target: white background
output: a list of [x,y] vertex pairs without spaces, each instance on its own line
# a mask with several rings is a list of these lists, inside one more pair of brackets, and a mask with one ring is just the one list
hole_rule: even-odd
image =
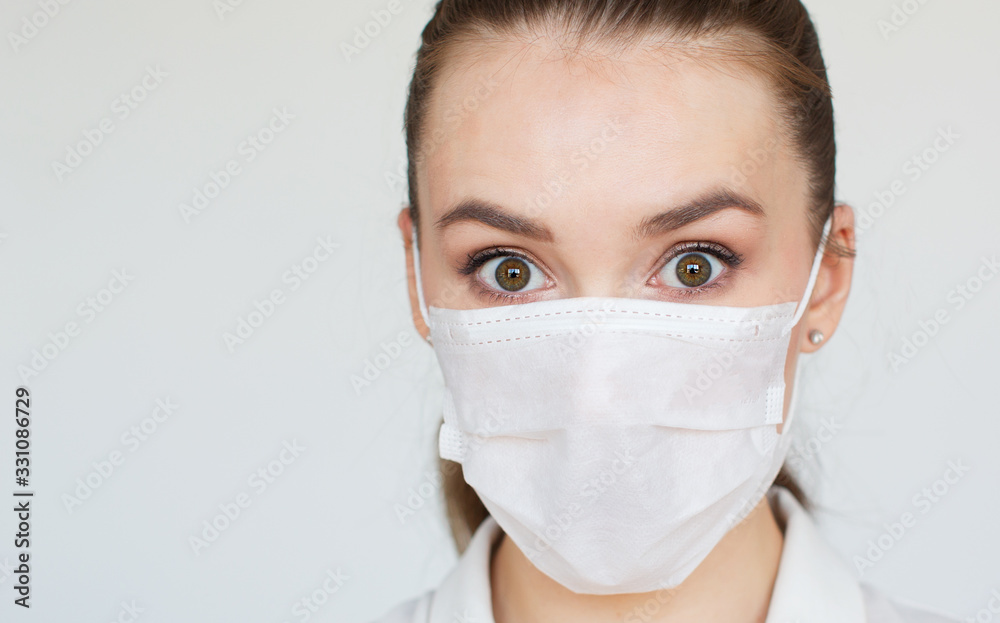
[[[456,557],[436,498],[401,523],[396,513],[433,468],[441,380],[432,353],[411,328],[396,214],[404,199],[402,113],[413,57],[432,2],[410,0],[361,54],[346,61],[340,49],[387,1],[248,1],[220,17],[210,0],[71,2],[24,43],[10,42],[40,8],[35,1],[7,0],[0,12],[0,226],[0,399],[12,415],[19,372],[70,321],[81,329],[28,384],[33,397],[32,605],[29,613],[13,606],[13,579],[0,568],[0,619],[14,621],[112,621],[134,600],[142,621],[292,621],[295,603],[322,585],[328,569],[350,577],[310,620],[363,622],[440,581]],[[975,276],[983,258],[1000,254],[1000,204],[997,193],[1000,93],[1000,6],[989,0],[926,0],[899,30],[884,37],[877,25],[894,11],[888,0],[815,0],[807,3],[817,23],[835,92],[839,154],[838,196],[867,214],[877,194],[901,179],[906,189],[861,235],[856,278],[842,329],[809,366],[802,401],[802,449],[826,417],[838,430],[808,458],[803,476],[829,539],[851,566],[902,512],[917,512],[917,521],[863,577],[885,591],[968,617],[983,609],[1000,584],[998,372],[1000,279],[993,279],[959,310],[948,293]],[[177,209],[233,158],[242,170],[203,212],[186,222]],[[194,554],[188,539],[244,491],[253,502],[208,548]],[[277,287],[286,300],[232,353],[222,338]],[[106,117],[115,127],[78,166],[59,179],[51,166]],[[928,513],[921,514],[912,497],[942,476],[950,459],[971,468]],[[356,393],[350,379],[403,331],[411,339],[373,384]],[[267,125],[276,106],[295,117],[251,163],[239,151],[241,143]],[[942,308],[950,320],[896,370],[887,358]],[[82,504],[67,510],[65,499],[116,449],[125,459]],[[287,439],[307,448],[262,492],[247,477],[278,457]],[[136,448],[121,439],[166,397],[180,407]],[[903,168],[949,127],[960,136],[916,181]],[[340,245],[296,290],[282,274],[312,255],[320,236]],[[13,499],[13,417],[0,422],[0,495]],[[141,83],[148,65],[168,74],[125,119],[112,101]],[[116,269],[135,277],[99,314],[83,315],[77,308],[106,287]],[[0,561],[15,562],[13,512],[0,513]]]

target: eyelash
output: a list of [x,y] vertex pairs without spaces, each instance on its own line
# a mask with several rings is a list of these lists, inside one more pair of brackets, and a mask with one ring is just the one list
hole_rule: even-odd
[[698,296],[709,290],[722,286],[728,281],[730,270],[737,269],[743,261],[744,257],[719,244],[710,242],[689,242],[673,247],[668,254],[664,256],[655,272],[657,276],[667,263],[676,258],[687,253],[694,252],[709,253],[724,263],[727,270],[721,275],[706,285],[690,288],[672,288],[679,296],[688,297]]
[[[494,302],[508,302],[524,298],[524,295],[508,294],[485,287],[478,278],[472,277],[487,262],[498,257],[516,257],[537,266],[538,262],[527,255],[514,249],[499,247],[484,250],[468,254],[464,264],[458,268],[458,272],[464,276],[472,278],[472,283],[480,295]],[[744,257],[719,244],[708,242],[689,242],[673,247],[668,254],[662,257],[655,274],[659,273],[668,262],[684,253],[699,252],[712,254],[726,265],[727,269],[736,269],[743,261]],[[727,270],[723,275],[706,285],[692,288],[670,288],[677,291],[682,296],[696,296],[727,281],[724,277],[730,272]]]
[[525,254],[514,249],[495,247],[490,249],[468,254],[464,265],[459,268],[459,272],[466,277],[472,277],[472,283],[479,295],[486,298],[491,302],[508,302],[524,298],[524,295],[508,294],[485,287],[474,275],[487,262],[498,257],[516,257],[537,266],[537,262]]

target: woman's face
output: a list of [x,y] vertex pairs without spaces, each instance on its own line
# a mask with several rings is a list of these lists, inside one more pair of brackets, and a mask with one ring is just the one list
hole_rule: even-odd
[[[734,61],[709,61],[696,53],[640,52],[609,60],[596,51],[570,57],[548,39],[529,43],[511,42],[462,48],[444,67],[430,105],[417,170],[422,281],[427,306],[467,309],[579,296],[628,297],[710,305],[755,306],[798,300],[804,292],[815,249],[808,234],[808,180],[780,125],[775,92],[757,73]],[[845,279],[830,279],[835,268],[823,267],[813,301],[839,286],[845,299],[850,265]],[[810,349],[803,337],[812,308],[791,340],[786,381],[799,349]],[[828,337],[839,319],[842,299],[821,327]],[[409,220],[404,211],[399,224],[408,239]]]

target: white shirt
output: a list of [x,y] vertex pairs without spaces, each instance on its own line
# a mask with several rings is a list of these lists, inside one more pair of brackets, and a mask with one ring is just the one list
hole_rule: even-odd
[[[824,540],[810,516],[787,489],[775,485],[768,493],[768,499],[779,522],[784,524],[784,542],[766,623],[944,623],[958,620],[896,601],[859,582],[852,571]],[[456,566],[438,588],[397,606],[374,623],[493,623],[490,575],[490,554],[494,543],[504,533],[494,519],[488,516],[477,530]]]

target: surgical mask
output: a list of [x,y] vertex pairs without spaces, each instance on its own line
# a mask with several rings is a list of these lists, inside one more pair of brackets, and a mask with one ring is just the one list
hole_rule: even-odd
[[582,297],[464,310],[425,307],[420,279],[419,254],[413,244],[418,298],[445,381],[443,422],[439,437],[439,456],[462,464],[464,477],[502,529],[538,569],[574,592],[593,594],[639,593],[678,586],[761,500],[776,477],[788,451],[796,398],[793,381],[789,412],[780,434],[785,395],[784,368],[791,333],[808,304],[823,255],[822,243],[815,256],[801,301],[754,307],[713,306],[626,298]]

